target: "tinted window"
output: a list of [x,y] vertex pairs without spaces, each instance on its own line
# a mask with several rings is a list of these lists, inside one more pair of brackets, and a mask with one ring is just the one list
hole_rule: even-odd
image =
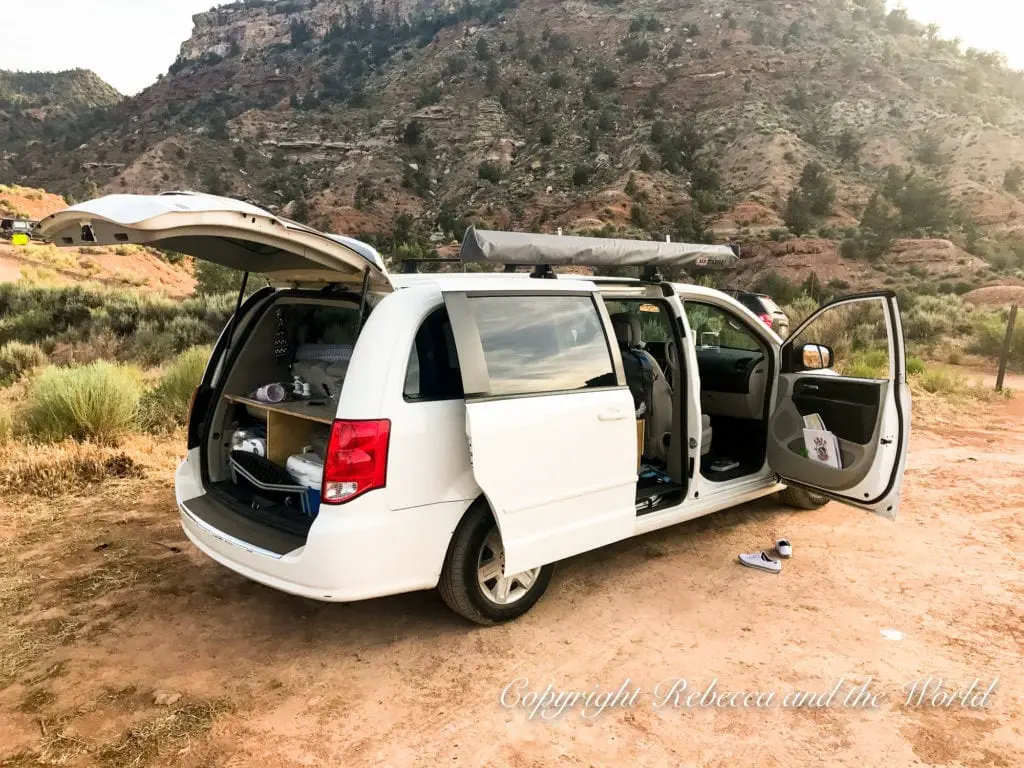
[[410,355],[404,390],[405,397],[410,400],[435,400],[458,399],[463,397],[461,375],[451,327],[446,309],[440,308],[428,316],[417,333]]
[[469,297],[469,304],[480,334],[492,395],[507,395],[564,391],[616,385],[610,351],[599,314],[591,296],[498,296],[494,297]]

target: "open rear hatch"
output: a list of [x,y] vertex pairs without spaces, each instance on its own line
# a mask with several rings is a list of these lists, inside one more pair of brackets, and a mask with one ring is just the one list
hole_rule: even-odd
[[[389,274],[377,250],[359,240],[324,233],[280,217],[245,202],[198,193],[176,192],[155,195],[112,195],[70,207],[41,221],[41,232],[58,246],[145,245],[177,252],[243,272],[262,275],[278,287],[302,288],[258,303],[263,309],[243,324],[237,314],[214,354],[228,361],[228,366],[211,381],[212,364],[195,400],[193,419],[204,425],[194,433],[190,425],[189,449],[199,446],[205,496],[190,503],[190,513],[221,531],[230,517],[225,504],[248,521],[241,526],[250,533],[267,525],[291,537],[304,537],[320,501],[316,478],[296,479],[293,466],[302,453],[325,440],[333,422],[346,367],[365,316],[368,294],[379,296],[392,290]],[[269,385],[279,387],[282,401],[260,402],[257,394]],[[294,392],[295,378],[304,380],[307,392]],[[342,291],[321,292],[324,286],[339,286]]]
[[327,234],[274,215],[253,205],[232,199],[191,192],[173,192],[156,195],[111,195],[76,205],[47,217],[40,223],[41,234],[60,247],[129,244],[147,245],[188,255],[240,271],[262,274],[274,284],[310,287],[329,284],[360,285],[368,279],[368,289],[377,293],[391,291],[390,279],[381,257],[372,247],[350,238]]

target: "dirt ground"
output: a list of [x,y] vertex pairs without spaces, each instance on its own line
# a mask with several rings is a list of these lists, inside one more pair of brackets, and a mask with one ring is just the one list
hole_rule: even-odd
[[[347,766],[528,766],[565,765],[724,766],[1024,766],[1022,657],[1024,653],[1024,396],[985,405],[919,400],[900,518],[891,522],[832,503],[819,511],[795,512],[768,499],[575,558],[559,566],[547,594],[530,614],[510,625],[486,629],[464,624],[430,592],[346,605],[318,604],[274,592],[223,569],[194,551],[178,529],[170,479],[178,442],[144,441],[130,447],[146,478],[111,481],[49,501],[7,494],[0,502],[0,765]],[[501,704],[502,690],[523,677],[531,690],[614,691],[627,679],[642,692],[633,704],[582,717],[580,706],[551,721]],[[717,692],[776,691],[774,706],[751,708],[654,705],[664,698],[668,678],[685,678],[689,690],[703,691],[717,678]],[[931,675],[953,688],[981,680],[975,696],[999,678],[985,708],[906,706],[903,685]],[[738,567],[736,553],[767,547],[781,534],[791,538],[796,552],[778,577]],[[840,687],[831,707],[781,707],[782,697],[796,691],[827,692]],[[878,707],[841,705],[851,689],[868,681]]]

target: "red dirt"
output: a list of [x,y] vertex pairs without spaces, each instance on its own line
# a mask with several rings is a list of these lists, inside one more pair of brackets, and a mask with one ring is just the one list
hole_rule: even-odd
[[75,264],[69,267],[58,266],[33,252],[33,247],[23,248],[0,243],[0,282],[14,282],[33,270],[46,272],[45,282],[60,284],[94,281],[116,288],[131,288],[157,291],[176,298],[187,297],[195,291],[196,282],[191,272],[190,260],[185,260],[181,265],[171,265],[154,252],[144,248],[133,248],[130,253],[118,253],[116,248],[99,247],[64,249],[60,251],[71,256]]
[[962,297],[967,301],[978,306],[989,307],[1001,307],[1015,304],[1019,306],[1024,305],[1024,285],[994,285],[977,289],[967,293]]
[[34,220],[38,220],[67,207],[67,203],[61,196],[43,191],[15,186],[7,188],[12,192],[0,192],[0,204],[5,202],[20,214]]

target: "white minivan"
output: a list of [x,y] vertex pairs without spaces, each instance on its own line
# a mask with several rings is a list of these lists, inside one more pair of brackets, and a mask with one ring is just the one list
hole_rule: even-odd
[[[354,239],[325,234],[239,201],[190,192],[151,196],[115,195],[74,206],[42,221],[42,234],[61,247],[134,243],[161,247],[236,269],[266,285],[244,297],[217,343],[191,409],[187,456],[176,473],[176,492],[183,528],[190,540],[214,560],[256,581],[287,592],[323,601],[351,601],[436,587],[450,608],[481,625],[505,621],[525,613],[543,594],[557,560],[772,494],[793,505],[812,508],[831,499],[893,518],[897,511],[910,431],[910,402],[900,316],[894,294],[882,292],[846,298],[824,306],[783,341],[735,299],[715,290],[663,280],[657,270],[671,266],[726,266],[737,259],[731,248],[469,230],[463,245],[462,260],[505,265],[505,272],[390,275],[377,251]],[[644,266],[642,279],[554,275],[553,266]],[[831,369],[835,353],[872,359],[848,376]]]

